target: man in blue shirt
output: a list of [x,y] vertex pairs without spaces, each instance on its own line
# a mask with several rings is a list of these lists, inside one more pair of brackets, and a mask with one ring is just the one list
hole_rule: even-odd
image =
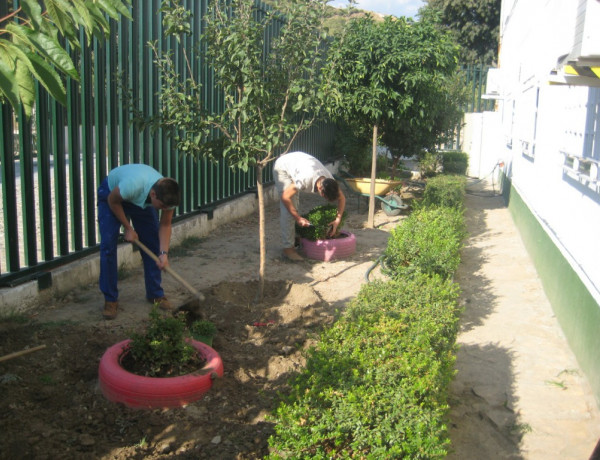
[[[172,310],[171,304],[165,296],[161,284],[161,270],[168,266],[168,253],[172,228],[171,224],[175,206],[179,205],[180,199],[179,184],[173,179],[164,177],[152,167],[142,164],[126,164],[111,170],[98,189],[98,218],[100,233],[100,268],[99,287],[105,298],[103,317],[107,319],[114,319],[117,315],[118,306],[117,269],[117,245],[121,226],[123,226],[125,240],[131,242],[138,239],[160,258],[158,264],[145,253],[141,253],[144,269],[146,299],[150,302],[158,304],[162,310]],[[161,210],[159,221],[158,210]]]

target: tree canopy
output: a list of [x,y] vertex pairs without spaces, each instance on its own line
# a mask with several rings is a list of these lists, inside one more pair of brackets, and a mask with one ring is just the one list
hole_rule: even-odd
[[331,108],[332,114],[349,122],[377,125],[385,144],[398,156],[412,156],[439,143],[441,133],[454,125],[460,117],[460,102],[461,86],[458,79],[457,48],[448,33],[439,29],[435,23],[423,20],[417,22],[403,18],[396,19],[388,17],[381,23],[368,18],[350,22],[343,36],[332,45],[328,71],[338,94],[336,102]]
[[474,64],[495,65],[497,61],[499,38],[501,0],[425,0],[428,4],[420,10],[421,17],[436,13],[440,15],[441,24],[451,32],[455,39],[461,46],[461,61],[466,64]]
[[31,114],[35,98],[35,80],[39,81],[52,97],[64,105],[66,101],[66,91],[62,78],[67,77],[78,80],[79,74],[65,47],[65,42],[75,49],[80,49],[80,29],[84,32],[88,41],[93,36],[103,40],[110,33],[109,23],[105,15],[117,20],[121,15],[131,18],[128,8],[129,0],[106,0],[100,1],[78,0],[20,0],[18,8],[14,9],[9,6],[14,2],[6,2],[9,7],[0,7],[0,55],[0,100],[9,102],[17,114],[22,103],[26,116]]

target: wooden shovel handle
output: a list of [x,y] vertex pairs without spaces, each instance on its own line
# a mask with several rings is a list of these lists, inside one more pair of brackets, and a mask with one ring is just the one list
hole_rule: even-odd
[[26,349],[16,352],[0,357],[0,362],[1,362],[27,354],[46,348],[46,345],[41,345],[32,348]]
[[[184,286],[193,294],[198,297],[200,297],[199,291],[192,286],[184,279],[169,266],[167,266],[163,269],[166,271]],[[159,258],[145,245],[141,241],[137,240],[132,240],[136,245],[156,262],[159,263]]]

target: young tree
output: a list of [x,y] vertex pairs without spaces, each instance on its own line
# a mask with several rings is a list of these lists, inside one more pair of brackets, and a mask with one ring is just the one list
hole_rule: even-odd
[[414,22],[410,19],[386,17],[383,22],[376,22],[369,17],[350,22],[340,39],[333,43],[326,72],[336,90],[338,96],[335,104],[331,106],[332,114],[345,120],[366,123],[372,127],[372,145],[371,191],[368,224],[372,228],[374,217],[374,191],[376,172],[376,145],[381,129],[393,146],[400,145],[398,135],[407,135],[406,148],[414,149],[413,154],[429,144],[422,141],[431,137],[439,110],[447,99],[444,92],[448,89],[447,80],[457,69],[456,54],[458,49],[451,41],[448,35],[428,21]]
[[387,147],[393,159],[392,180],[399,161],[403,158],[408,158],[416,155],[420,158],[428,152],[435,152],[439,145],[453,138],[457,126],[461,123],[464,113],[463,109],[466,95],[466,90],[463,77],[457,72],[450,75],[440,76],[429,85],[424,82],[424,90],[419,97],[419,102],[397,117],[385,120],[382,130],[381,142]]
[[[213,0],[205,19],[206,31],[202,38],[216,83],[223,92],[225,99],[224,110],[212,113],[202,102],[200,85],[191,77],[181,82],[170,56],[160,56],[159,49],[154,48],[164,84],[160,97],[162,109],[157,121],[160,126],[170,128],[177,147],[183,153],[215,159],[223,155],[230,166],[244,171],[255,167],[259,202],[259,228],[260,250],[258,299],[263,297],[266,256],[263,175],[265,167],[279,155],[287,152],[300,132],[310,127],[319,116],[327,90],[320,72],[325,53],[322,43],[326,36],[323,25],[327,0],[300,0],[278,4],[274,10],[260,11],[253,0]],[[164,5],[166,34],[189,33],[185,12],[177,1],[165,1]],[[265,30],[268,24],[275,21],[281,24],[280,34],[269,41]],[[190,66],[190,75],[194,75]]]
[[[18,9],[0,8],[0,51],[0,100],[11,104],[16,115],[22,103],[26,117],[31,114],[35,98],[34,81],[39,81],[52,97],[64,105],[66,104],[66,91],[60,75],[79,80],[79,75],[70,57],[58,37],[64,38],[73,48],[80,48],[79,31],[83,29],[88,40],[93,36],[104,39],[108,36],[110,29],[105,15],[118,20],[120,15],[132,19],[128,9],[129,0],[108,0],[91,2],[87,0],[20,0]],[[4,2],[9,5],[14,2]]]

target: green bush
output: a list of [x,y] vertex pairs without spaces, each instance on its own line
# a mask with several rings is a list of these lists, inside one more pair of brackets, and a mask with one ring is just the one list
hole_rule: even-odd
[[211,337],[215,335],[217,331],[216,325],[212,322],[207,320],[197,320],[191,323],[189,328],[190,334],[195,340],[200,340],[200,338]]
[[185,318],[181,315],[175,316],[162,316],[155,305],[150,312],[150,323],[144,332],[131,334],[131,341],[129,345],[129,352],[126,356],[129,367],[125,367],[131,371],[138,369],[133,373],[154,377],[162,377],[182,375],[186,374],[189,370],[190,365],[197,370],[198,356],[193,346],[185,340],[190,335],[186,326]]
[[442,166],[444,174],[450,174],[465,175],[468,168],[468,162],[469,158],[467,153],[460,151],[443,151],[442,154]]
[[451,277],[460,262],[460,251],[465,234],[463,212],[457,208],[437,207],[428,208],[424,207],[415,211],[399,225],[391,231],[391,235],[384,253],[384,273],[393,278],[410,276],[416,273],[437,274],[445,278]]
[[437,175],[441,167],[441,162],[440,155],[436,152],[422,152],[418,155],[419,161],[419,169],[422,176],[428,178]]
[[[329,228],[328,224],[336,219],[337,215],[337,206],[329,204],[315,207],[310,211],[302,216],[308,220],[313,225],[310,227],[301,227],[296,224],[296,234],[301,237],[313,241],[326,239]],[[347,216],[345,211],[338,227],[338,232],[342,228]]]
[[342,318],[322,334],[319,345],[308,353],[306,368],[292,382],[292,392],[276,411],[275,435],[270,438],[273,458],[443,458],[447,453],[449,442],[445,422],[448,410],[447,387],[452,378],[458,313],[456,308],[457,288],[450,282],[422,275],[410,280],[380,281],[364,285]]
[[428,180],[423,195],[423,199],[419,206],[442,206],[462,209],[464,205],[464,201],[466,184],[466,178],[461,176],[449,175],[439,175]]

